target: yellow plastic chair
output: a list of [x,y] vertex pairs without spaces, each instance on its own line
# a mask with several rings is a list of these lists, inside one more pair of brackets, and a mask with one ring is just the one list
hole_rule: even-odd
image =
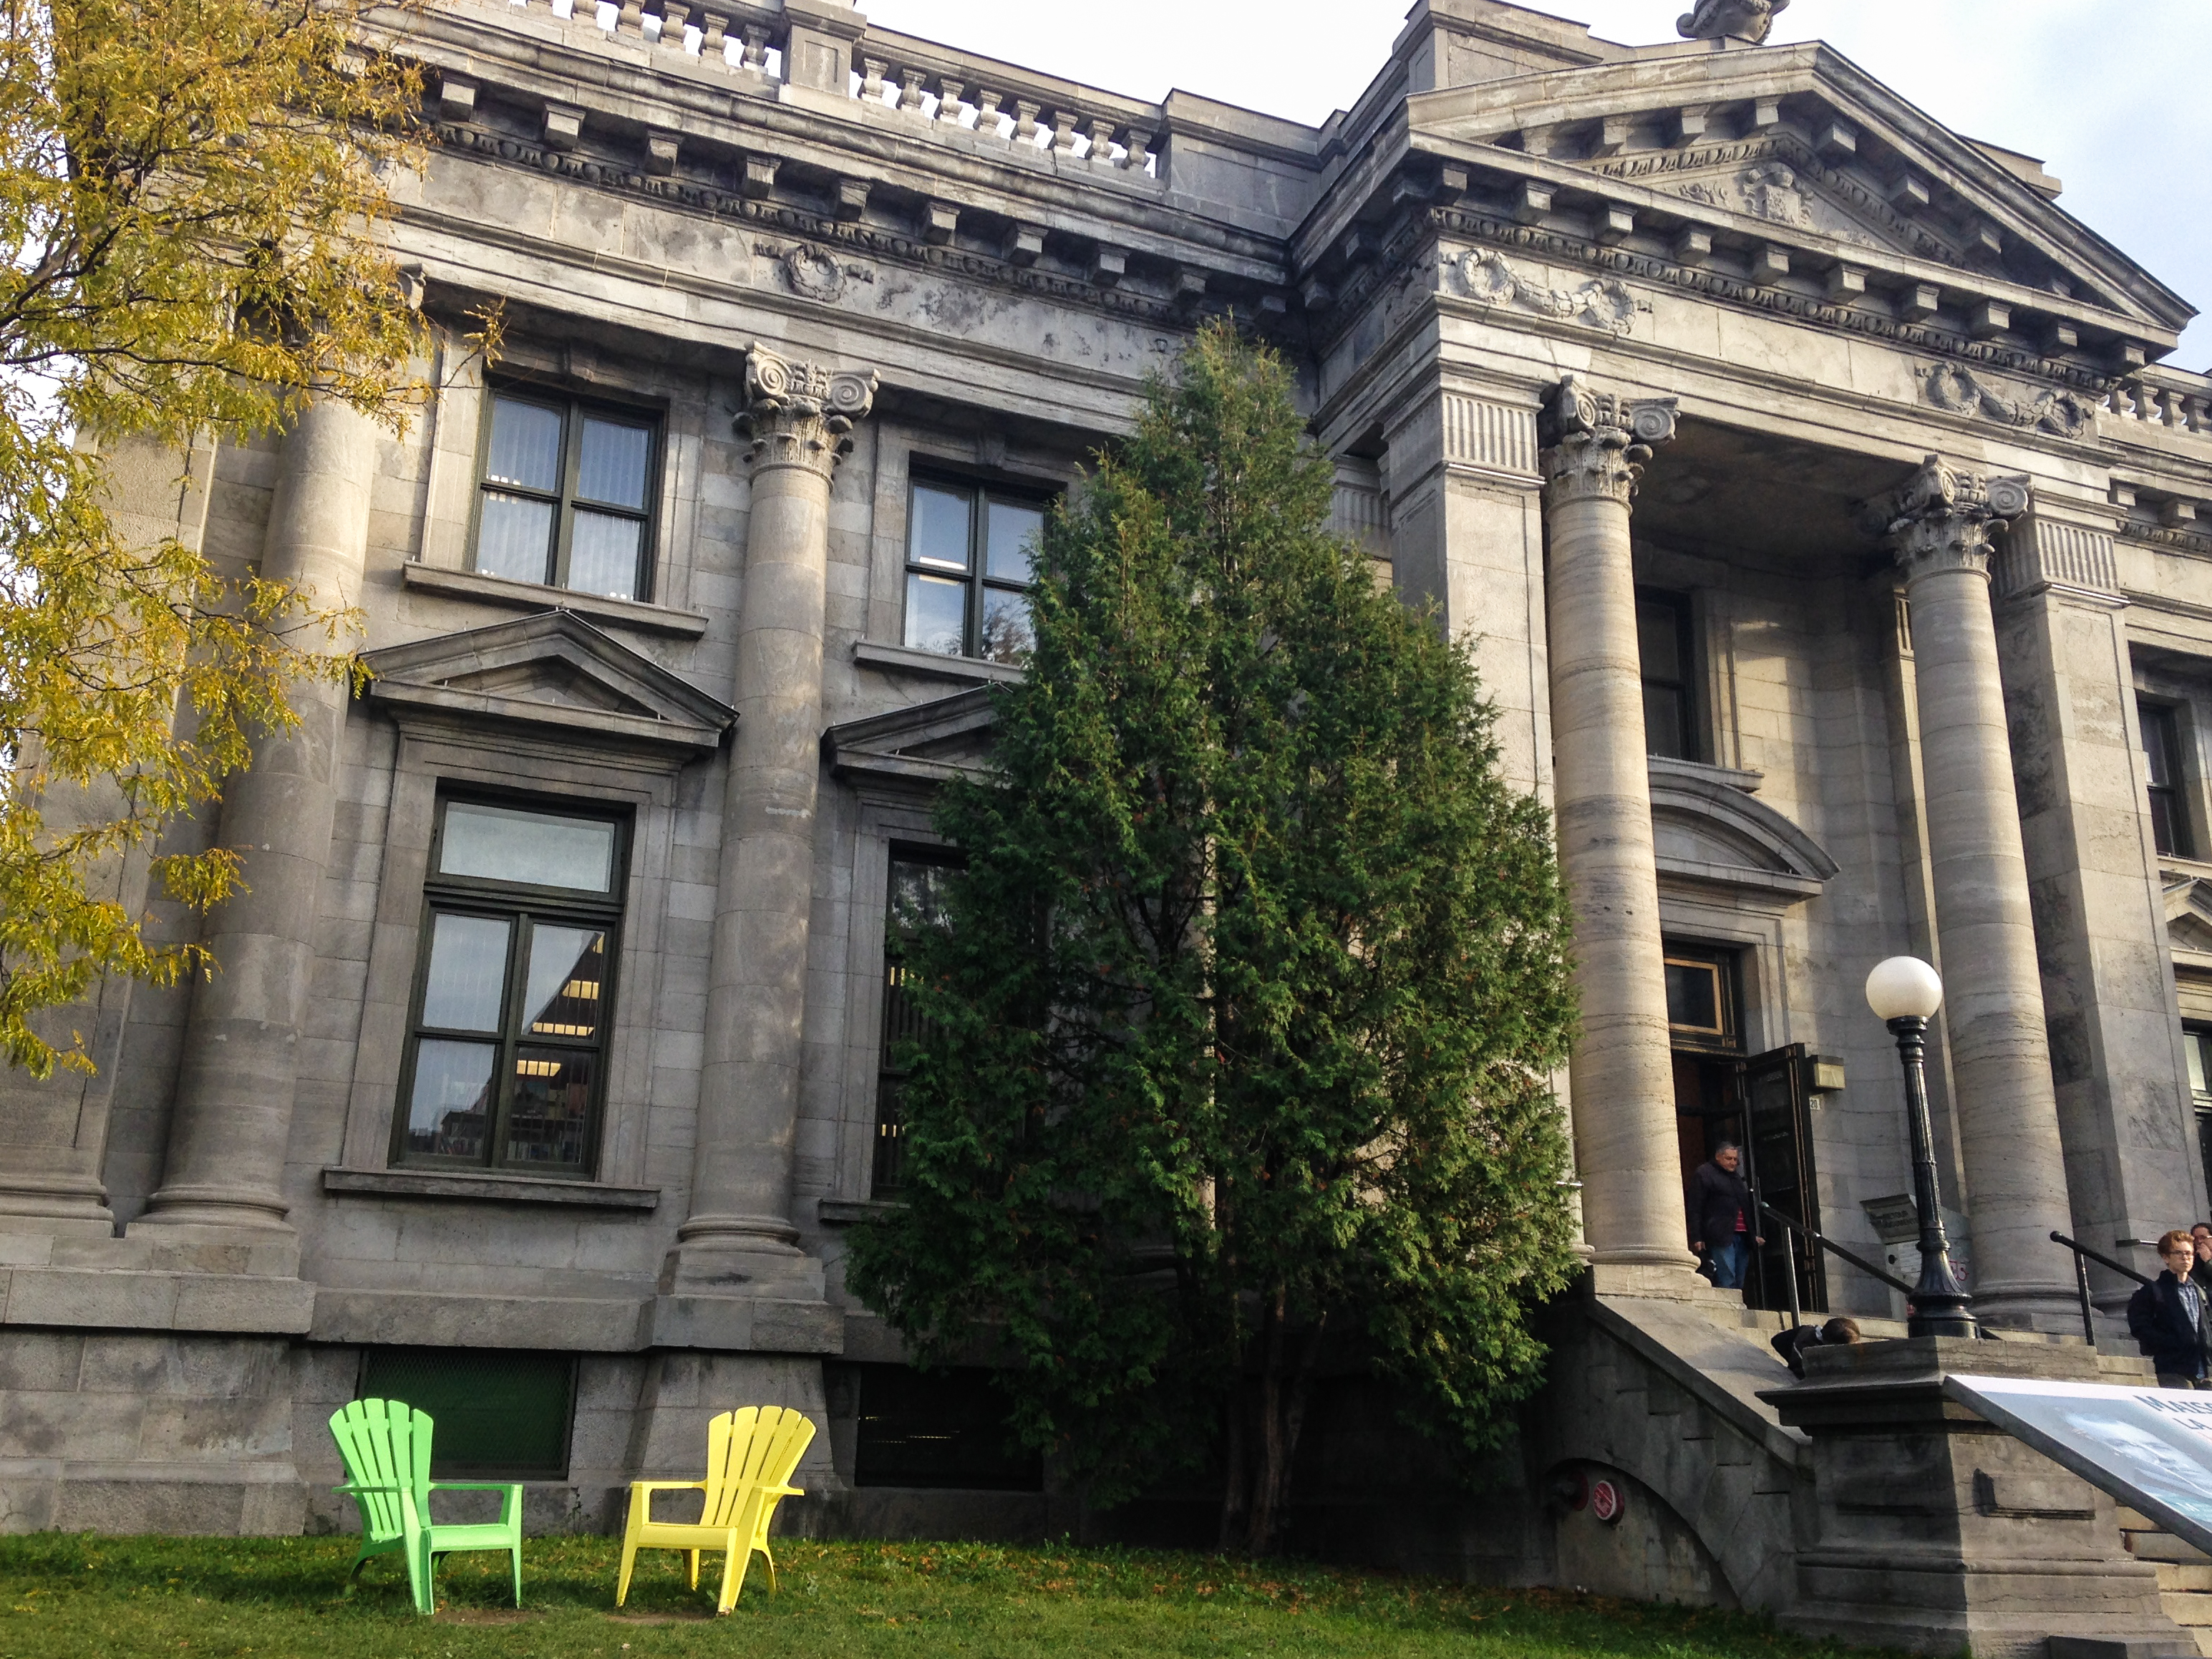
[[[716,1614],[727,1615],[738,1599],[754,1552],[766,1559],[772,1590],[776,1587],[775,1564],[767,1540],[774,1513],[782,1497],[801,1495],[802,1490],[787,1484],[815,1434],[814,1425],[799,1411],[772,1406],[739,1409],[714,1417],[708,1425],[708,1473],[702,1481],[652,1480],[633,1482],[615,1605],[624,1606],[636,1553],[641,1548],[677,1549],[688,1553],[690,1586],[698,1589],[701,1552],[720,1550],[726,1556]],[[668,1491],[701,1491],[704,1495],[701,1519],[690,1524],[655,1522],[649,1514],[653,1493]]]

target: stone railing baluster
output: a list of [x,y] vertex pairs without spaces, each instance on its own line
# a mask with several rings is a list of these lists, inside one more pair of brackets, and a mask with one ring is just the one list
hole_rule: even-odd
[[1036,147],[1040,131],[1036,118],[1043,106],[1039,102],[1017,99],[1015,106],[1017,111],[1013,135],[1014,143]]
[[907,66],[900,70],[900,96],[897,107],[903,112],[919,115],[924,112],[925,82],[927,77],[921,70]]
[[1088,122],[1088,134],[1091,143],[1088,159],[1097,164],[1110,166],[1114,164],[1112,148],[1116,124],[1109,118],[1094,118]]
[[1050,149],[1056,154],[1072,155],[1078,141],[1077,123],[1079,117],[1077,111],[1056,108],[1053,116],[1053,138]]
[[659,44],[665,48],[671,48],[680,53],[689,53],[687,21],[690,7],[682,0],[663,0]]
[[863,101],[879,103],[884,102],[885,86],[884,76],[889,66],[887,61],[866,58],[862,58],[863,74],[860,95]]
[[744,43],[740,58],[741,66],[763,76],[768,74],[769,32],[763,26],[748,25],[742,29]]
[[940,78],[939,87],[939,102],[935,119],[956,127],[959,126],[966,106],[962,100],[964,82]]

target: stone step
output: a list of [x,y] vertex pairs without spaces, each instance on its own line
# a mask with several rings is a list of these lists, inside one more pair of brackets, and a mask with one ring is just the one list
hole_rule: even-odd
[[2212,1564],[2197,1565],[2156,1562],[2155,1566],[2159,1587],[2162,1592],[2189,1592],[2212,1593]]
[[2212,1628],[2196,1627],[2188,1629],[2187,1633],[2193,1640],[2201,1659],[2212,1659]]
[[2178,1625],[2189,1629],[2212,1627],[2212,1594],[2187,1592],[2170,1593],[2161,1589],[2160,1600],[2167,1616]]
[[2126,1543],[2138,1559],[2150,1562],[2193,1565],[2212,1565],[2212,1557],[2182,1540],[2164,1533],[2130,1531],[2123,1534]]

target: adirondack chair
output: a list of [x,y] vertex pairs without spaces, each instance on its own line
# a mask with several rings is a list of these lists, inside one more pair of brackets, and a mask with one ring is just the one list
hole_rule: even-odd
[[[521,1485],[504,1483],[430,1480],[434,1419],[401,1402],[371,1399],[354,1401],[333,1414],[328,1422],[350,1478],[333,1491],[355,1498],[362,1522],[362,1543],[343,1593],[351,1596],[363,1566],[374,1556],[395,1552],[403,1553],[415,1607],[424,1615],[434,1612],[434,1569],[437,1556],[457,1552],[505,1550],[511,1555],[515,1605],[521,1606]],[[434,1524],[428,1500],[433,1491],[496,1491],[504,1493],[500,1521],[485,1523]]]
[[[625,1603],[636,1553],[641,1548],[675,1549],[688,1553],[690,1586],[697,1589],[702,1550],[720,1550],[726,1558],[716,1613],[728,1615],[738,1598],[753,1553],[765,1558],[772,1590],[776,1585],[775,1565],[768,1540],[773,1515],[782,1497],[800,1495],[801,1490],[787,1484],[816,1432],[811,1421],[796,1411],[772,1406],[743,1408],[715,1416],[708,1425],[708,1474],[697,1481],[653,1480],[633,1482],[615,1605]],[[691,1523],[660,1522],[650,1518],[653,1495],[665,1491],[699,1491],[704,1494],[701,1518]]]

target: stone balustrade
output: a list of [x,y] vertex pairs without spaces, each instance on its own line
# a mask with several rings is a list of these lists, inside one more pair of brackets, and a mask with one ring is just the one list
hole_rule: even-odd
[[855,96],[914,117],[919,122],[958,130],[1059,156],[1154,176],[1158,163],[1152,146],[1158,131],[1158,110],[1117,96],[1040,77],[986,60],[951,60],[942,48],[930,46],[926,52],[899,49],[904,40],[872,31],[859,44]]
[[[1153,147],[1164,125],[1161,107],[885,31],[869,29],[854,43],[845,90],[852,98],[912,117],[918,129],[975,135],[1127,176],[1158,177],[1160,159]],[[725,0],[476,0],[473,8],[488,17],[547,15],[586,41],[594,33],[612,46],[654,49],[680,55],[697,68],[725,70],[768,83],[786,80],[790,18],[780,9]]]
[[2106,397],[2103,407],[2111,416],[2192,434],[2212,435],[2212,376],[2160,367],[2146,369],[2119,382]]

